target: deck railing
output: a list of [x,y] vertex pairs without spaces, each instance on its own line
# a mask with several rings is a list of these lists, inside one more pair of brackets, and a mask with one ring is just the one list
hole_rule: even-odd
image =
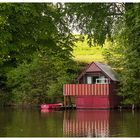
[[63,88],[63,95],[66,96],[78,96],[93,95],[109,95],[109,84],[65,84]]

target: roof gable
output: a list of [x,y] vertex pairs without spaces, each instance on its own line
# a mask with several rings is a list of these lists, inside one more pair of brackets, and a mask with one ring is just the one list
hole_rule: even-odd
[[91,63],[91,64],[86,70],[86,72],[100,72],[101,70],[95,63]]
[[77,79],[79,80],[85,73],[90,72],[95,72],[96,71],[97,72],[102,71],[104,73],[110,78],[114,81],[119,81],[119,79],[117,74],[114,70],[113,71],[111,67],[105,64],[97,62],[93,62],[89,64],[85,69],[79,76]]

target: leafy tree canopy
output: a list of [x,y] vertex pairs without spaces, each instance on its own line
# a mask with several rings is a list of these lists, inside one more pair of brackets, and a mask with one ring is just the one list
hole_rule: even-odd
[[[10,78],[14,80],[10,73],[14,70],[13,75],[17,72],[20,78],[20,69],[25,66],[25,70],[30,64],[34,65],[35,58],[33,56],[39,57],[56,58],[59,60],[56,64],[54,74],[59,66],[62,68],[62,63],[65,67],[64,61],[73,61],[71,53],[72,51],[72,47],[77,39],[73,34],[73,30],[78,32],[82,35],[88,35],[88,43],[91,47],[94,43],[95,44],[103,45],[106,38],[116,40],[113,42],[117,42],[117,50],[115,49],[116,52],[119,53],[118,49],[123,50],[121,54],[118,58],[121,59],[121,55],[123,57],[123,61],[120,66],[123,68],[122,85],[122,91],[121,95],[130,100],[129,103],[139,102],[139,86],[140,82],[139,77],[139,70],[140,66],[139,55],[140,49],[139,40],[140,22],[139,18],[140,12],[140,5],[137,3],[63,3],[65,4],[59,3],[55,4],[49,3],[43,3],[39,4],[31,3],[0,3],[0,66],[1,67],[0,72],[0,87],[6,87],[10,82]],[[39,68],[40,63],[37,63],[38,70],[35,71],[40,71]],[[121,42],[122,47],[120,47],[118,42]],[[53,63],[53,61],[49,61],[49,64]],[[52,76],[52,73],[50,72],[49,76]],[[65,69],[66,74],[68,69]],[[7,78],[9,82],[7,85]],[[59,78],[62,79],[61,75]]]

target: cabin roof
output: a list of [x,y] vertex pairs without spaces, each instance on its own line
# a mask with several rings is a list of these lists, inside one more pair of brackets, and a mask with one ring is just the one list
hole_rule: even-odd
[[[89,64],[85,69],[79,76],[77,79],[78,81],[85,73],[89,72],[89,68],[91,73],[92,72],[91,69],[92,68],[94,64],[104,73],[110,78],[114,81],[119,81],[119,78],[117,73],[109,66],[105,64],[98,62],[93,62]],[[95,72],[94,69],[93,72]]]
[[109,66],[105,64],[97,62],[94,63],[105,73],[114,81],[119,81],[119,78],[117,73]]

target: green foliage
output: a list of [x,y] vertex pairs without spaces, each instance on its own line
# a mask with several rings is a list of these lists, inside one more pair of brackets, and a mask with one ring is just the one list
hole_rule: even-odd
[[84,35],[87,35],[88,37],[88,43],[91,47],[94,43],[95,44],[103,45],[105,41],[106,37],[111,38],[113,31],[112,29],[116,20],[118,20],[123,13],[123,4],[121,3],[69,3],[65,4],[66,7],[67,19],[71,24],[71,21],[74,25],[74,29]]
[[7,72],[16,67],[25,61],[29,62],[32,61],[32,56],[36,51],[45,52],[48,50],[48,53],[53,51],[55,53],[62,51],[66,53],[69,58],[70,54],[70,53],[72,41],[73,38],[67,26],[64,22],[63,15],[60,8],[50,3],[40,4],[35,4],[29,3],[31,4],[23,3],[18,4],[16,3],[1,3],[0,6],[0,61],[0,76],[5,77]]
[[139,40],[140,26],[140,20],[139,22],[140,14],[140,9],[139,4],[125,4],[126,10],[126,11],[123,18],[117,23],[115,27],[115,31],[114,42],[109,44],[110,45],[106,50],[104,54],[104,56],[107,61],[111,66],[116,68],[120,73],[120,90],[119,95],[123,96],[123,103],[126,104],[139,104],[140,102],[140,92],[139,94],[140,88],[140,73],[139,75],[140,69],[140,60],[139,62],[140,54]]
[[[65,65],[63,61],[69,61],[71,56],[71,47],[73,43],[73,35],[71,34],[67,24],[65,24],[64,15],[62,9],[56,5],[49,3],[40,4],[28,3],[1,3],[0,6],[0,68],[0,87],[5,88],[10,94],[10,89],[12,93],[9,95],[11,102],[15,102],[36,103],[42,102],[46,100],[46,95],[48,95],[48,91],[49,87],[45,85],[58,81],[53,79],[60,75],[55,74],[63,68],[66,71],[64,68]],[[39,55],[42,59],[47,56],[46,60],[38,59]],[[57,63],[56,64],[56,59],[62,59]],[[35,55],[37,58],[32,57]],[[55,64],[53,61],[54,58]]]
[[[24,63],[20,65],[15,69],[14,69],[7,74],[8,80],[7,84],[12,91],[12,95],[11,102],[15,102],[21,104],[21,103],[28,104],[28,103],[33,104],[38,104],[48,102],[61,101],[63,96],[63,85],[64,83],[68,83],[75,77],[76,71],[76,66],[74,62],[70,60],[68,61],[62,59],[64,58],[54,57],[48,57],[50,58],[44,57],[46,56],[42,57],[35,56],[32,63]],[[73,70],[73,72],[75,68],[75,73],[69,73],[68,70]]]
[[[137,3],[125,3],[127,4],[119,3],[68,3],[64,4],[58,3],[57,4],[47,3],[38,4],[32,3],[0,3],[0,68],[0,87],[3,95],[3,91],[11,91],[11,94],[1,96],[4,100],[11,99],[11,102],[32,103],[39,103],[47,101],[53,102],[54,98],[50,98],[56,95],[62,95],[62,84],[68,82],[69,84],[79,69],[75,68],[76,63],[72,59],[72,51],[74,48],[73,55],[75,56],[75,60],[86,62],[104,60],[119,71],[121,72],[121,89],[120,95],[124,97],[124,102],[132,104],[135,103],[139,103],[140,97],[139,93],[140,77],[139,70],[140,72],[140,63],[139,59],[140,55],[139,35],[140,29],[140,5]],[[82,35],[87,35],[87,41],[75,44],[77,40],[70,30],[76,30]],[[107,48],[103,49],[98,47],[93,47],[87,50],[87,44],[91,46],[99,44],[103,45],[106,39],[114,39],[114,45],[110,42]],[[97,54],[102,50],[104,54],[104,58],[92,54]],[[81,46],[83,47],[73,47],[73,45]],[[89,57],[85,54],[89,52]],[[47,100],[46,95],[50,99]]]
[[124,54],[125,50],[124,48],[121,44],[121,41],[116,38],[113,42],[106,40],[106,41],[103,47],[104,47],[104,51],[102,51],[102,54],[104,59],[106,63],[117,71],[121,74],[122,70],[124,66],[123,67],[124,63],[124,56],[125,52]]
[[139,39],[140,29],[140,5],[138,4],[126,4],[126,12],[125,16],[126,22],[126,27],[124,31],[125,31],[126,38],[124,39],[125,53],[125,62],[124,69],[122,75],[122,93],[121,95],[126,99],[125,102],[125,103],[136,104],[140,103],[140,82],[140,76],[139,71],[140,73],[140,59],[139,61],[140,55],[140,43]]

